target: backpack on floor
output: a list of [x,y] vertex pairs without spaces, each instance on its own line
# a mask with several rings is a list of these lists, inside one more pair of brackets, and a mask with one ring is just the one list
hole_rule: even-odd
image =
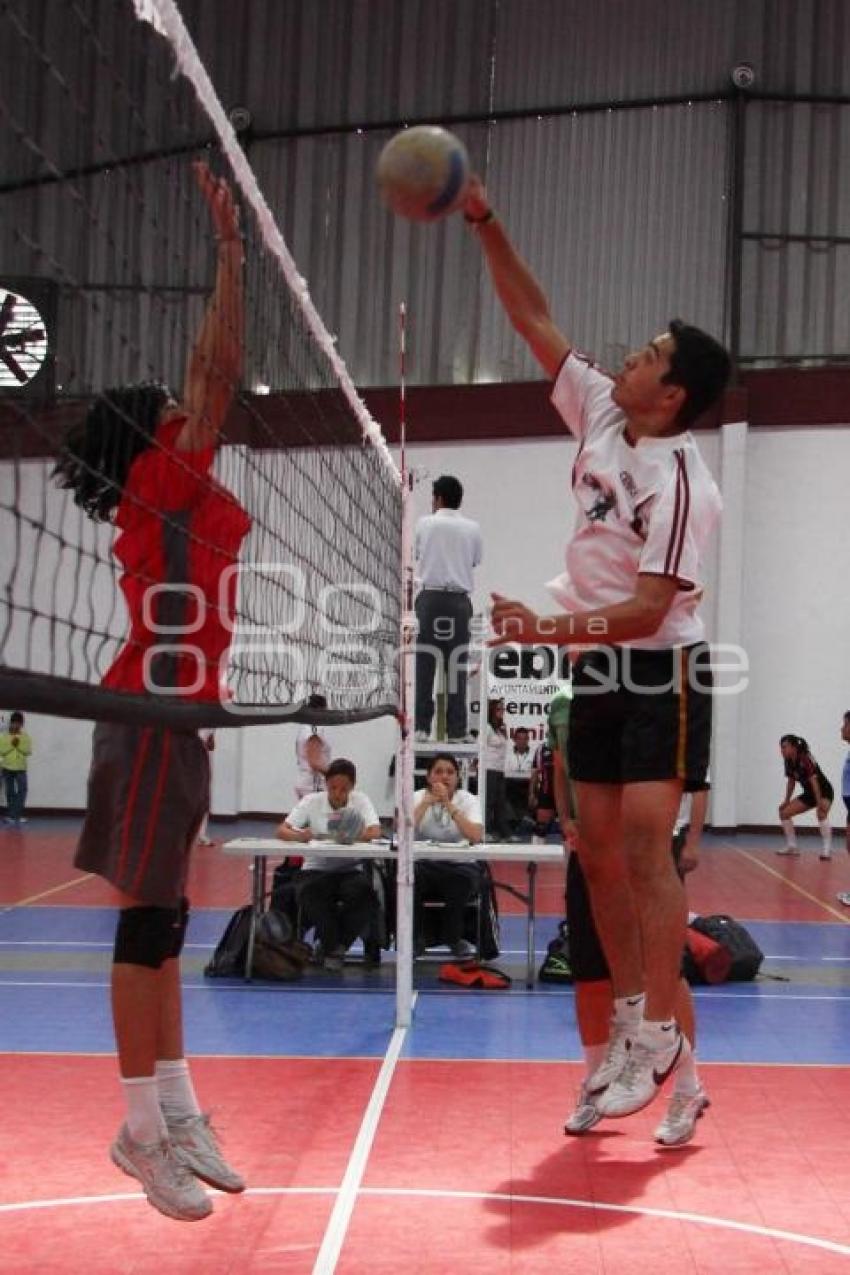
[[252,975],[259,978],[280,981],[290,981],[300,978],[312,955],[312,949],[308,944],[296,938],[294,926],[287,915],[272,907],[260,917],[257,925],[252,963]]
[[[312,954],[311,947],[295,937],[293,924],[285,914],[271,908],[260,917],[256,927],[251,976],[279,981],[289,981],[300,977]],[[205,977],[244,977],[245,972],[252,911],[251,905],[245,905],[233,914],[204,972]]]
[[223,934],[210,960],[204,970],[205,977],[244,977],[252,910],[251,905],[245,905],[237,910],[230,918]]
[[[743,925],[724,914],[696,917],[688,927],[718,944],[728,952],[731,958],[726,981],[751,981],[757,977],[765,956],[756,942]],[[688,955],[686,950],[684,972],[688,982],[707,982],[694,963],[694,969],[689,969]]]
[[563,920],[559,923],[557,936],[549,942],[546,955],[538,973],[538,982],[568,985],[574,982],[569,956],[568,922]]

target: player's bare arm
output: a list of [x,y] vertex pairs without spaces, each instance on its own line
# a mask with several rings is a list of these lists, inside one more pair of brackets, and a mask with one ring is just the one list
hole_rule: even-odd
[[182,404],[189,417],[177,440],[177,448],[184,450],[195,450],[214,445],[234,397],[242,374],[244,330],[243,246],[238,220],[238,210],[229,186],[224,179],[216,178],[205,163],[200,162],[194,165],[198,186],[208,205],[217,249],[216,281],[197,339],[190,354]]
[[484,220],[490,211],[485,189],[478,177],[472,177],[464,207],[464,214],[477,231],[496,292],[513,326],[526,342],[548,376],[554,377],[571,347],[571,343],[553,322],[546,297],[532,272],[516,251],[497,217]]
[[621,603],[585,612],[542,617],[523,604],[494,593],[491,619],[494,635],[489,644],[496,646],[510,643],[559,645],[616,644],[651,636],[657,631],[670,608],[678,590],[678,581],[673,577],[639,574],[634,595]]

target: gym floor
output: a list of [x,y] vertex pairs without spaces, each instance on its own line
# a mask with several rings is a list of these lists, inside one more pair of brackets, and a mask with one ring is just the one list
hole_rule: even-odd
[[[193,1226],[159,1216],[108,1161],[108,1146],[123,1116],[112,1050],[107,991],[113,921],[101,882],[71,867],[77,819],[34,817],[23,830],[0,832],[0,1044],[5,1102],[0,1134],[0,1264],[9,1271],[223,1275],[227,1272],[444,1275],[648,1272],[810,1272],[821,1275],[845,1269],[850,1258],[850,1193],[846,1190],[850,1118],[850,912],[835,901],[836,891],[850,889],[850,864],[839,842],[832,863],[818,861],[816,838],[802,838],[800,859],[777,858],[778,837],[706,837],[701,867],[688,884],[693,911],[731,913],[747,924],[767,955],[758,982],[696,990],[701,1074],[712,1103],[689,1146],[665,1151],[651,1140],[665,1100],[630,1119],[603,1123],[580,1139],[561,1134],[582,1072],[571,989],[539,985],[529,993],[522,979],[525,922],[511,896],[501,893],[503,953],[497,964],[516,977],[510,990],[481,992],[441,986],[434,965],[417,966],[415,1019],[407,1032],[394,1029],[393,953],[373,973],[351,963],[340,976],[314,971],[295,985],[203,980],[202,970],[232,911],[249,897],[248,863],[225,858],[217,846],[196,851],[192,885],[193,913],[184,960],[187,1042],[197,1089],[223,1136],[226,1153],[250,1183],[244,1197],[216,1195],[214,1216]],[[562,912],[562,871],[548,866],[540,874],[537,944],[542,954]],[[211,835],[220,839],[268,831],[269,825],[212,823]]]

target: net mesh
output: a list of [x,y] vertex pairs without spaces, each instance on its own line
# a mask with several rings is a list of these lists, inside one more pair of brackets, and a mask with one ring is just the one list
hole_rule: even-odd
[[[397,645],[400,597],[401,486],[392,460],[314,310],[222,108],[213,94],[171,0],[47,3],[13,0],[0,10],[0,537],[0,698],[10,706],[95,718],[219,724],[282,718],[348,720],[394,711],[398,705]],[[146,679],[145,689],[99,684],[127,643],[132,584],[155,587],[150,616],[172,671],[194,639],[197,616],[170,624],[160,570],[147,559],[127,567],[122,588],[113,524],[93,521],[51,477],[66,434],[111,387],[164,382],[180,401],[219,278],[210,209],[192,165],[198,157],[226,180],[241,204],[245,312],[242,363],[212,465],[197,499],[223,487],[251,518],[233,573],[233,618],[219,595],[200,599],[230,631],[217,702],[198,702],[176,675]],[[179,509],[162,511],[159,493],[124,492],[124,504],[159,520],[163,537],[177,536],[189,558],[222,552],[217,531]],[[121,411],[128,434],[141,434],[136,413]],[[326,696],[326,710],[304,710],[310,695]],[[134,626],[128,643],[151,644]]]

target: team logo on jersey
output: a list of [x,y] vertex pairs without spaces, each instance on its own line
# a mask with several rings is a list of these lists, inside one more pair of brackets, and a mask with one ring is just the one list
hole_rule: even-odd
[[637,491],[635,482],[632,476],[629,472],[624,470],[619,473],[620,480],[627,494],[633,499],[636,497]]
[[582,486],[589,488],[593,495],[592,503],[585,510],[586,516],[590,522],[604,522],[609,512],[617,510],[617,503],[616,496],[613,490],[604,486],[592,473],[586,472],[581,479]]

